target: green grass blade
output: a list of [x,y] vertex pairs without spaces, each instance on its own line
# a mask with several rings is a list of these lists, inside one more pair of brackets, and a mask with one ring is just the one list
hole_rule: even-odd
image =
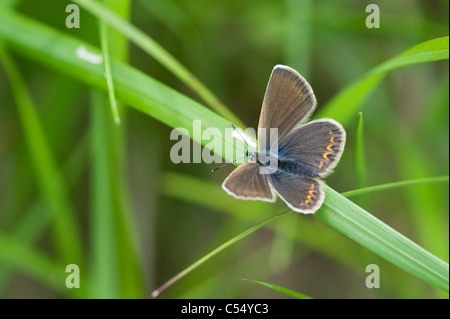
[[113,203],[112,202],[109,152],[108,115],[106,111],[107,103],[101,94],[97,92],[91,92],[92,138],[92,151],[93,165],[92,169],[91,214],[91,226],[92,254],[91,277],[93,281],[91,295],[92,298],[119,298],[118,286],[119,288],[118,280],[119,278],[117,266],[116,244],[116,235],[114,225]]
[[[316,215],[332,226],[364,246],[417,277],[448,292],[448,265],[444,262],[410,241],[341,195],[328,188],[323,208]],[[204,144],[208,142],[193,134],[192,121],[196,119],[202,119],[201,130],[210,127],[214,127],[220,130],[229,127],[228,121],[196,102],[169,88],[136,70],[121,63],[111,63],[117,91],[118,99],[172,127],[181,127],[186,128],[193,139]],[[84,43],[14,13],[7,15],[0,12],[0,38],[6,39],[10,43],[21,53],[30,57],[43,64],[48,65],[85,82],[92,86],[102,90],[106,90],[102,68],[82,60],[76,56],[77,47],[84,46],[88,50],[94,52],[99,51]],[[35,41],[36,33],[40,36],[41,41]],[[386,243],[385,238],[394,240]],[[222,142],[229,143],[230,139],[226,139]],[[52,43],[52,47],[48,47],[48,43]],[[11,30],[15,30],[13,37]],[[220,139],[225,138],[221,134]]]
[[[93,57],[100,56],[100,50],[82,41],[59,32],[33,20],[14,12],[5,13],[0,10],[0,37],[8,41],[19,53],[24,54],[43,64],[51,67],[105,92],[107,88],[104,80],[104,70],[100,64],[90,62],[79,56],[81,50]],[[173,128],[186,128],[193,140],[206,145],[209,141],[202,140],[200,136],[193,134],[193,120],[201,119],[201,131],[209,127],[218,128],[221,132],[230,127],[230,122],[197,102],[164,85],[145,74],[123,63],[111,61],[112,72],[114,80],[117,98],[122,102],[142,112],[155,118]],[[234,139],[227,135],[224,147],[234,147],[230,142]],[[235,148],[237,152],[243,152],[239,144]],[[224,158],[229,161],[233,160],[232,155]],[[223,134],[217,138],[224,138]],[[224,155],[218,152],[218,156]]]
[[310,0],[299,1],[295,0],[289,0],[285,2],[286,26],[285,55],[285,63],[300,72],[306,79],[310,78],[309,72],[311,65],[311,56],[312,52],[311,33],[313,16],[314,2]]
[[[338,232],[330,232],[326,225],[313,218],[303,218],[294,213],[267,225],[267,231],[271,230],[276,232],[280,230],[277,224],[282,220],[289,221],[297,226],[295,233],[285,233],[279,235],[288,237],[303,247],[313,250],[342,265],[357,274],[369,264],[376,263],[383,270],[384,288],[390,290],[396,290],[399,295],[409,298],[421,295],[419,291],[410,292],[408,288],[403,287],[406,282],[408,287],[423,284],[418,280],[413,282],[409,274],[387,264],[388,262],[367,251],[363,246],[357,245],[351,240]],[[162,176],[158,189],[162,195],[202,207],[206,207],[214,211],[230,214],[231,218],[247,223],[254,221],[258,216],[270,214],[274,207],[267,202],[230,200],[228,195],[213,181],[206,181],[198,177],[172,172],[165,172]],[[191,278],[196,276],[192,274]]]
[[[234,203],[226,204],[226,194],[224,194],[224,199],[214,195],[213,186],[209,183],[172,173],[166,173],[169,180],[161,184],[162,193],[166,195],[193,202],[193,198],[186,196],[186,189],[194,189],[196,193],[201,194],[194,201],[197,204],[204,205],[216,210],[221,210],[226,205],[230,210],[237,211],[237,218],[243,218],[242,213],[238,212],[236,207],[230,206]],[[373,251],[390,262],[394,262],[387,254],[389,250],[392,255],[395,255],[397,236],[401,238],[400,242],[406,240],[403,236],[390,228],[374,217],[363,226],[358,224],[367,217],[368,213],[352,203],[345,209],[349,209],[357,207],[360,211],[357,210],[355,214],[360,214],[362,218],[355,218],[355,224],[347,225],[350,231],[340,231],[353,239],[352,233],[360,233],[362,229],[372,226],[377,227],[384,225],[380,228],[386,227],[385,231],[391,233],[393,237],[394,248],[386,248],[386,254],[379,253],[378,251]],[[315,237],[311,236],[312,240],[308,240],[309,236],[307,228],[300,231],[301,235],[301,241],[306,240],[306,243],[315,249],[324,253],[332,258],[343,261],[333,254],[334,251],[339,250],[339,246],[347,244],[325,232],[319,236],[326,245],[336,245],[337,247],[321,247],[320,243],[314,241]],[[367,194],[373,191],[384,190],[407,186],[420,183],[435,182],[448,182],[448,176],[442,177],[407,181],[375,186],[344,193],[344,196]],[[347,217],[344,212],[341,218],[339,210],[333,207],[333,212],[329,214],[336,215],[336,219],[330,222],[332,226],[340,230],[341,226],[348,223]],[[366,236],[359,243],[371,250],[372,245],[376,248],[376,242],[382,240],[373,233],[374,237]],[[423,259],[428,259],[428,252],[424,254],[424,250],[412,242],[406,239],[407,244],[411,250],[418,249],[418,255]],[[353,263],[361,266],[361,252],[354,251],[355,259],[350,258],[343,262],[350,267]],[[434,257],[430,261],[430,269],[438,268],[442,266],[447,267],[449,265]],[[422,279],[422,277],[409,270],[417,266],[414,261],[405,261],[405,270]],[[258,211],[257,207],[250,208],[250,205],[255,205],[258,203],[249,203],[245,202],[245,211]],[[332,196],[327,194],[325,201],[326,204]],[[315,216],[323,215],[320,209]],[[444,279],[442,285],[445,286],[448,279]],[[354,249],[350,246],[344,249],[348,250]],[[212,203],[210,198],[215,198]],[[338,193],[337,197],[342,197]],[[409,268],[409,264],[414,265]],[[331,236],[330,240],[326,239]]]
[[344,126],[348,124],[355,115],[369,95],[376,87],[388,71],[391,71],[401,67],[409,65],[447,59],[449,58],[449,41],[448,37],[443,37],[424,42],[415,46],[383,63],[373,69],[360,79],[350,84],[342,90],[320,110],[317,116],[318,118],[325,117],[333,118],[343,124]]
[[[41,197],[33,202],[30,207],[21,219],[11,234],[15,241],[19,241],[24,245],[29,245],[33,243],[42,236],[51,222],[52,218],[49,214],[45,214],[45,204]],[[76,181],[87,166],[88,151],[87,142],[87,136],[84,136],[81,141],[73,150],[63,166],[63,171],[68,187],[72,188]],[[3,267],[3,264],[0,268],[0,295],[4,292],[13,278],[11,274],[14,270],[9,267]],[[88,281],[87,278],[84,282]]]
[[43,195],[46,200],[49,209],[49,213],[54,217],[54,225],[53,229],[58,253],[65,262],[71,263],[75,263],[81,266],[83,264],[82,255],[81,241],[78,223],[74,212],[70,202],[68,192],[59,170],[51,152],[45,136],[38,116],[25,84],[13,60],[0,43],[0,57],[5,67],[6,73],[8,74],[18,109],[22,126],[33,164],[38,184]]
[[360,111],[358,119],[356,130],[355,153],[355,165],[356,175],[359,187],[363,187],[367,185],[367,172],[365,156],[364,145],[364,130],[363,115]]
[[120,118],[117,103],[115,96],[114,89],[114,84],[111,72],[110,59],[109,53],[108,38],[108,27],[103,21],[99,21],[100,36],[104,67],[108,91],[109,100],[113,117],[116,124],[119,125],[120,123]]
[[370,73],[373,74],[381,74],[404,66],[422,63],[449,59],[449,36],[430,40],[419,44],[405,51],[399,55],[390,59],[373,69]]
[[48,257],[36,251],[27,244],[21,242],[10,236],[0,233],[0,263],[15,269],[19,269],[24,273],[42,283],[51,287],[57,291],[66,293],[70,291],[65,287],[65,279],[68,274],[65,273],[66,264],[59,264],[55,262]]
[[214,256],[252,233],[267,224],[281,216],[292,211],[288,210],[271,217],[252,227],[242,232],[236,236],[221,245],[192,264],[166,282],[160,287],[153,291],[152,296],[154,298],[158,296],[166,289],[195,269],[207,261]]
[[87,0],[72,0],[98,18],[106,23],[119,32],[120,32],[154,58],[182,81],[202,98],[205,102],[209,106],[224,117],[235,124],[240,127],[244,127],[243,123],[204,85],[177,60],[154,40],[112,11],[98,2]]
[[[313,1],[309,0],[300,1],[294,0],[289,0],[284,3],[284,8],[286,16],[285,23],[285,32],[286,36],[284,50],[284,63],[297,70],[307,79],[310,77],[312,47],[311,38],[311,28],[313,12]],[[294,253],[295,244],[294,246],[295,236],[290,236],[298,230],[298,223],[288,219],[279,219],[276,224],[277,229],[273,242],[269,259],[269,263],[272,271],[279,272],[288,267]]]
[[[126,109],[122,103],[118,103],[117,107],[121,116],[121,126],[116,126],[107,125],[107,131],[106,133],[109,137],[108,155],[112,206],[116,238],[115,239],[116,245],[120,286],[120,293],[122,298],[142,298],[144,295],[144,280],[141,267],[143,267],[140,255],[143,253],[138,244],[137,238],[139,235],[136,223],[134,219],[136,215],[132,208],[126,175],[127,147],[126,143],[127,121],[128,114]],[[110,28],[108,34],[108,40],[111,54],[111,58],[121,62],[126,62],[128,59],[128,43],[126,38],[121,34],[115,30]],[[131,0],[118,1],[114,0],[104,0],[104,5],[124,19],[129,19],[131,8]]]
[[326,189],[326,199],[321,209],[315,215],[326,223],[373,252],[415,276],[447,292],[449,291],[449,265],[396,231],[332,189],[328,187]]
[[[448,191],[441,188],[434,184],[417,184],[405,191],[405,196],[406,200],[405,205],[411,219],[415,225],[416,232],[418,240],[426,247],[430,247],[430,251],[447,261],[449,257],[448,240],[448,232],[443,225],[445,219],[448,218],[448,208],[443,207],[440,201],[448,195]],[[410,137],[400,133],[397,138],[399,142],[395,150],[400,172],[403,178],[409,178],[412,176],[432,176],[444,171],[448,172],[448,168],[437,167],[430,163],[430,159],[433,155],[418,151],[411,141]]]
[[295,291],[277,285],[264,282],[260,281],[250,280],[251,279],[240,278],[241,280],[253,282],[272,289],[283,293],[298,299],[313,299],[310,297]]
[[345,192],[341,194],[346,197],[350,197],[365,194],[372,192],[393,189],[418,184],[428,183],[449,182],[449,176],[440,176],[438,177],[424,178],[409,180],[390,183],[363,188]]
[[0,6],[2,6],[9,9],[12,8],[16,7],[19,4],[20,0],[4,0],[0,2]]

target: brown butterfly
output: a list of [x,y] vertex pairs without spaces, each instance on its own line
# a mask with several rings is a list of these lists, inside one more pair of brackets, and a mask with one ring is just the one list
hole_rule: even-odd
[[[306,121],[316,107],[316,99],[312,89],[306,80],[296,71],[288,66],[276,65],[271,74],[264,98],[258,126],[258,135],[259,147],[257,152],[247,153],[249,160],[238,167],[226,178],[222,186],[225,191],[236,198],[250,200],[260,200],[274,202],[277,194],[284,200],[291,209],[297,212],[308,214],[314,213],[321,207],[325,196],[322,178],[330,174],[339,161],[344,149],[346,134],[342,126],[333,119],[321,119],[312,121],[295,128],[299,123]],[[277,128],[278,134],[276,141],[277,149],[276,155],[269,146],[271,135],[265,133],[271,128]],[[270,173],[263,173],[262,169],[268,166],[266,161],[261,161],[263,157],[268,158],[272,157],[276,159],[277,167]]]

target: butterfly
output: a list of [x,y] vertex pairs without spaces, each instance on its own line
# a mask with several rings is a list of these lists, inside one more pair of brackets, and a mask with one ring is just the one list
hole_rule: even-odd
[[[227,193],[239,199],[275,202],[277,193],[291,209],[297,212],[307,214],[315,213],[322,205],[325,195],[323,178],[329,175],[338,163],[344,150],[346,134],[341,124],[332,119],[319,119],[305,123],[316,107],[317,103],[311,85],[295,70],[285,65],[276,65],[271,74],[263,101],[258,127],[258,151],[247,153],[249,160],[236,168],[224,181],[222,187]],[[276,159],[277,165],[270,174],[261,170],[267,166],[267,161],[261,161],[263,157]],[[267,134],[270,128],[277,128],[277,134],[275,142],[271,141],[273,134]],[[273,144],[277,146],[274,153]]]

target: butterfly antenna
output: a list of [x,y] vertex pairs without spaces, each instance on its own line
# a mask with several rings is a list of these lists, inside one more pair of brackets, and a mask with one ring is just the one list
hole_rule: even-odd
[[236,132],[238,132],[238,133],[245,143],[249,146],[248,142],[247,142],[243,136],[237,129],[233,123],[231,123],[231,125]]
[[[217,171],[217,170],[235,162],[238,160],[243,159],[247,157],[248,157],[248,151],[245,153],[247,154],[246,156],[235,160],[231,162],[229,162],[216,168],[212,169],[212,172]],[[240,136],[245,143],[249,146],[248,142],[247,142],[243,136],[237,129],[233,123],[231,123],[232,128],[236,131],[237,131]]]
[[220,166],[216,168],[212,169],[212,172],[214,172],[221,168],[222,168],[237,161],[245,158],[248,157],[248,153],[247,151],[247,155],[244,157],[236,159],[231,162],[229,162]]

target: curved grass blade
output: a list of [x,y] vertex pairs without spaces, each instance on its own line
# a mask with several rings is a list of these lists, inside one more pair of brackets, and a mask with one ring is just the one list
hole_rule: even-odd
[[393,229],[372,215],[343,196],[327,186],[326,189],[326,200],[319,211],[314,215],[347,236],[385,259],[417,277],[447,292],[449,291],[449,265]]
[[360,79],[350,84],[342,90],[330,101],[321,109],[317,115],[318,118],[325,117],[333,118],[345,126],[349,123],[356,112],[361,106],[366,99],[384,77],[387,72],[408,65],[447,59],[449,58],[449,37],[443,37],[424,42],[417,45],[381,64],[373,69]]
[[[365,247],[374,251],[382,257],[414,275],[443,290],[448,291],[448,264],[439,259],[404,237],[341,195],[328,188],[324,205],[321,211],[315,214],[333,227],[342,232]],[[95,53],[99,51],[81,41],[60,33],[52,29],[16,13],[3,14],[0,10],[0,37],[5,39],[14,46],[18,52],[28,56],[41,63],[55,68],[88,84],[101,90],[106,90],[102,68],[79,58],[76,54],[77,47],[84,46]],[[213,127],[223,130],[229,126],[229,122],[203,106],[132,68],[121,63],[112,63],[113,73],[117,91],[117,97],[131,106],[149,115],[174,128],[179,127],[187,128],[193,139],[207,145],[207,141],[192,135],[193,130],[191,126],[194,119],[202,119],[201,130],[208,127]],[[234,147],[233,142],[222,135],[218,138],[223,140],[227,146]],[[389,238],[393,240],[391,244],[385,246],[384,238]],[[47,43],[53,43],[50,48]],[[360,230],[363,225],[364,233]],[[226,160],[233,161],[232,157]]]
[[367,185],[367,171],[365,158],[364,143],[364,121],[362,112],[360,112],[358,118],[356,130],[355,151],[355,164],[356,176],[358,181],[359,187],[363,187]]
[[[45,214],[45,206],[42,197],[36,199],[21,219],[15,229],[7,235],[19,242],[24,246],[31,246],[39,237],[43,235],[51,221],[51,216],[49,214]],[[66,160],[62,168],[63,174],[69,188],[72,188],[76,181],[87,166],[88,158],[88,139],[86,134],[72,151]],[[13,278],[14,269],[0,264],[0,296],[9,287],[9,283]],[[25,264],[29,262],[28,260],[21,260],[20,262]],[[88,282],[87,278],[84,282]],[[28,273],[32,275],[35,273]],[[51,283],[47,283],[46,284],[51,285]]]
[[245,127],[241,121],[204,85],[177,60],[159,44],[143,32],[100,3],[95,1],[85,0],[72,0],[100,20],[108,24],[117,31],[121,33],[154,58],[182,81],[202,98],[204,102],[217,112],[230,121],[241,127]]
[[0,42],[0,58],[9,77],[14,96],[17,106],[22,126],[36,176],[37,182],[48,206],[48,212],[53,217],[53,230],[55,238],[56,248],[61,258],[68,263],[76,263],[79,265],[83,265],[80,231],[77,219],[69,199],[68,191],[56,163],[47,141],[33,102],[29,94],[25,83],[14,62]]
[[445,182],[449,182],[449,176],[441,176],[437,177],[423,178],[390,183],[373,186],[363,188],[345,192],[341,194],[346,197],[350,197],[364,194],[372,192],[392,189],[397,188],[404,187],[416,184],[429,183]]
[[57,291],[67,293],[78,293],[77,289],[67,289],[65,285],[65,278],[67,275],[65,272],[66,264],[62,263],[57,263],[50,258],[38,252],[27,244],[25,244],[9,235],[3,234],[0,233],[0,262],[3,264],[15,269],[19,269],[30,276],[30,277],[51,287]]
[[240,278],[240,280],[242,280],[256,283],[266,287],[270,288],[288,295],[298,299],[313,299],[310,297],[295,291],[277,285],[264,282],[260,281],[250,280],[251,279]]
[[[86,54],[89,57],[100,57],[100,50],[82,41],[64,34],[15,12],[7,12],[0,11],[0,37],[9,42],[18,52],[60,71],[106,93],[107,88],[104,78],[104,71],[101,65],[85,58]],[[230,122],[197,102],[164,85],[138,70],[126,64],[112,60],[111,65],[117,98],[122,102],[142,112],[155,118],[173,128],[183,128],[187,129],[192,139],[204,145],[209,142],[194,134],[193,125],[193,120],[201,119],[201,131],[209,127],[214,127],[223,132],[230,127]],[[233,137],[222,134],[218,136],[212,136],[211,139],[221,139],[225,137],[224,147],[235,148],[236,152],[245,152],[240,144],[234,145]],[[230,162],[234,159],[225,152],[225,159]],[[84,55],[80,56],[80,50]]]
[[[227,211],[232,214],[233,218],[243,219],[247,222],[255,219],[255,216],[248,216],[248,212],[253,212],[267,213],[266,209],[271,209],[262,202],[229,202],[227,195],[219,188],[214,189],[214,183],[204,181],[198,178],[177,173],[171,173],[165,172],[164,177],[160,189],[161,193],[167,196],[183,200],[216,210],[221,211]],[[374,262],[373,258],[363,253],[364,247],[355,245],[351,241],[345,240],[338,232],[330,232],[325,228],[321,227],[317,228],[308,226],[315,226],[300,217],[297,230],[298,235],[282,234],[296,241],[306,245],[312,249],[318,251],[334,260],[359,273],[368,264]],[[365,189],[360,193],[368,195],[372,191],[397,187],[408,186],[410,182],[415,183],[439,182],[448,181],[448,177],[438,178],[424,179],[388,184],[387,186],[381,185]],[[375,262],[383,271],[385,277],[389,274],[385,271],[391,272],[396,270],[383,267],[384,261],[380,259]],[[402,276],[404,282],[411,282],[409,276],[405,272]],[[187,196],[185,189],[191,190],[194,196]],[[274,224],[268,224],[272,230],[278,231]],[[355,232],[359,231],[356,225],[353,230]],[[396,279],[400,279],[399,275],[396,271]],[[355,195],[359,194],[359,190],[355,190]],[[321,238],[321,241],[317,241],[317,237]],[[284,218],[286,221],[290,218]],[[310,221],[314,224],[314,220]],[[388,284],[392,284],[391,280]]]
[[215,255],[249,235],[255,231],[260,228],[281,216],[292,211],[288,210],[269,218],[258,224],[246,230],[229,240],[212,251],[198,260],[170,279],[160,287],[153,291],[152,296],[154,298],[158,296],[166,289],[195,269],[211,258]]
[[[448,264],[433,255],[429,258],[428,253],[414,243],[386,225],[357,206],[353,202],[351,206],[359,208],[351,212],[350,205],[346,208],[333,207],[332,209],[326,211],[336,220],[331,220],[321,212],[324,208],[318,211],[316,215],[341,232],[382,257],[411,273],[417,277],[426,280],[421,274],[416,273],[422,267],[421,263],[424,261],[424,272],[434,273],[434,269],[440,269],[443,291],[447,285],[448,277],[445,269],[448,268]],[[400,182],[375,186],[348,192],[342,195],[355,195],[368,194],[369,192],[408,186],[413,184],[435,182],[448,182],[448,175],[443,177],[431,178]],[[213,193],[209,191],[210,185],[206,184],[202,186],[192,183],[188,180],[177,180],[172,182],[174,188],[178,189],[181,185],[186,184],[187,189],[197,189],[199,193],[209,192],[207,198],[214,198]],[[213,204],[211,201],[194,201],[198,204],[208,206],[214,209],[220,209],[224,206],[219,197]],[[193,200],[184,195],[187,192],[179,192],[178,196],[171,191],[162,190],[164,194],[187,200]],[[391,234],[392,247],[388,247],[383,241],[384,232]],[[413,259],[403,258],[401,252],[406,251]],[[440,282],[439,276],[427,282],[432,283],[436,283]],[[327,193],[326,203],[333,197]],[[379,228],[378,232],[371,232],[370,228]],[[363,236],[355,239],[354,234],[363,234]],[[354,215],[353,217],[348,216],[347,209]],[[320,251],[327,252],[320,249],[320,246],[312,246]],[[389,255],[398,255],[397,261]],[[330,245],[340,243],[338,240],[330,243]],[[171,179],[175,177],[171,174],[168,175]],[[168,186],[162,186],[163,190]],[[307,235],[301,237],[307,239]],[[358,261],[352,261],[354,265]],[[380,253],[377,249],[384,251]],[[416,252],[411,253],[407,250]],[[338,193],[336,196],[341,197]],[[232,207],[233,210],[237,209]]]
[[404,66],[427,62],[449,59],[449,36],[438,38],[423,42],[384,62],[372,70],[369,74],[381,74]]
[[109,100],[113,117],[116,124],[119,125],[120,123],[120,118],[117,103],[115,96],[114,89],[114,84],[111,72],[110,57],[109,53],[108,38],[108,28],[104,21],[99,21],[100,37],[101,46],[103,58],[103,62],[105,73],[108,91]]

